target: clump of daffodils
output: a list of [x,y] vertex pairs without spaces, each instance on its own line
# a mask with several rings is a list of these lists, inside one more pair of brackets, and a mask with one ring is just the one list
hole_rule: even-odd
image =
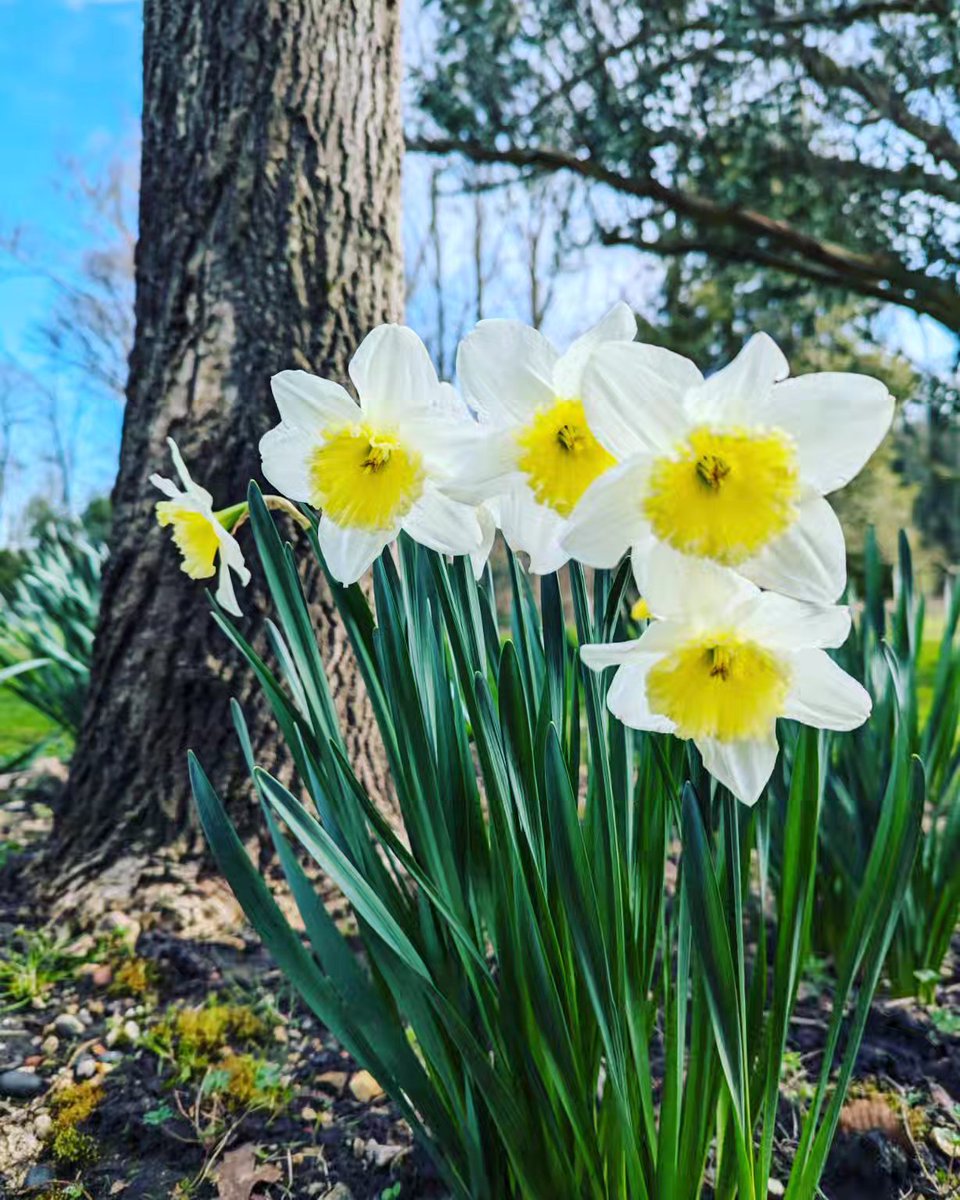
[[[847,581],[845,547],[839,523],[826,497],[858,474],[889,429],[895,405],[881,382],[858,374],[818,373],[791,379],[784,355],[766,334],[756,334],[731,364],[706,380],[691,361],[663,348],[637,343],[635,319],[621,303],[562,354],[537,331],[513,320],[483,320],[462,342],[456,360],[462,395],[440,380],[419,337],[399,325],[382,325],[367,335],[349,366],[356,399],[339,382],[285,370],[271,381],[281,421],[260,441],[263,474],[282,496],[318,512],[318,540],[331,574],[344,585],[357,581],[401,531],[444,555],[470,555],[479,576],[498,530],[536,575],[555,571],[571,558],[597,568],[611,568],[628,552],[641,597],[631,616],[645,627],[636,641],[582,647],[582,659],[592,669],[618,668],[606,699],[611,712],[628,726],[694,741],[709,772],[747,805],[760,797],[777,758],[776,720],[783,716],[820,728],[846,731],[869,716],[870,698],[825,652],[845,641],[850,623],[847,608],[836,605]],[[171,448],[185,491],[154,475],[168,499],[157,505],[159,523],[172,525],[186,573],[197,579],[211,576],[220,557],[219,602],[236,614],[230,571],[245,584],[249,576],[233,533],[241,505],[217,512]]]

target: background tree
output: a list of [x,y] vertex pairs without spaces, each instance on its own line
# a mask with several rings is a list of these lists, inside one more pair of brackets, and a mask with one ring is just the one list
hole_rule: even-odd
[[[370,325],[399,315],[402,293],[399,211],[400,154],[398,4],[375,0],[335,3],[325,0],[146,0],[144,7],[144,105],[138,246],[136,252],[136,330],[130,368],[119,474],[113,496],[114,521],[86,715],[57,829],[58,841],[88,869],[122,846],[128,850],[172,840],[192,826],[184,754],[192,744],[215,769],[217,786],[236,806],[250,800],[228,714],[229,697],[238,697],[252,721],[258,756],[268,763],[279,755],[255,688],[214,628],[199,590],[179,570],[175,549],[155,524],[148,475],[169,466],[165,437],[173,436],[199,477],[222,504],[238,500],[258,471],[257,438],[275,420],[268,379],[285,366],[344,376],[348,357]],[[371,719],[329,601],[312,575],[305,582],[317,597],[316,616],[333,683],[346,710],[354,758],[374,791],[382,781]],[[243,595],[247,634],[260,644],[264,601],[257,577]]]
[[434,52],[421,55],[416,73],[421,111],[407,143],[416,149],[467,157],[467,173],[483,166],[507,186],[563,177],[579,190],[569,206],[594,245],[634,249],[664,265],[663,287],[647,336],[693,356],[708,370],[730,359],[751,329],[766,328],[782,341],[795,369],[870,370],[886,378],[903,405],[895,437],[840,506],[855,556],[867,521],[879,522],[887,550],[897,525],[915,522],[928,543],[927,563],[950,570],[960,557],[957,375],[938,379],[877,348],[878,317],[896,304],[933,318],[960,335],[960,4],[955,0],[742,0],[651,4],[602,1],[432,0],[439,21]]
[[608,244],[628,244],[672,259],[702,252],[716,261],[753,264],[925,313],[960,333],[960,139],[960,6],[956,0],[707,0],[679,0],[649,5],[602,0],[434,0],[441,21],[436,50],[420,73],[420,98],[427,120],[411,144],[440,153],[461,152],[476,162],[512,164],[520,173],[568,172],[594,196],[597,235]]

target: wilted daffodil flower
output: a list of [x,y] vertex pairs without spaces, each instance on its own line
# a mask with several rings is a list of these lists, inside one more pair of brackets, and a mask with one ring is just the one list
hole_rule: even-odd
[[437,375],[424,345],[412,330],[396,325],[375,328],[361,343],[348,368],[359,397],[359,406],[340,384],[297,370],[282,371],[271,382],[282,422],[263,437],[260,444],[264,476],[286,497],[309,503],[321,512],[317,537],[331,573],[343,584],[355,582],[402,529],[419,542],[442,553],[468,554],[480,548],[482,535],[474,510],[450,497],[451,466],[448,442],[458,423],[444,411]]
[[157,474],[152,474],[149,481],[169,498],[156,503],[156,514],[159,525],[172,527],[173,539],[182,556],[182,570],[192,579],[211,578],[216,572],[215,562],[219,553],[219,579],[216,595],[218,603],[227,611],[236,616],[241,615],[234,588],[231,570],[245,587],[251,578],[240,547],[231,531],[247,509],[245,502],[214,512],[211,494],[192,480],[174,439],[167,438],[176,471],[182,484],[182,490],[172,481]]
[[641,585],[652,614],[656,617],[638,639],[618,643],[586,645],[580,650],[584,662],[596,671],[614,665],[619,668],[606,698],[611,712],[630,727],[694,739],[707,770],[745,804],[755,804],[773,771],[778,750],[774,723],[782,716],[819,728],[848,731],[861,725],[872,711],[869,694],[824,652],[843,643],[850,629],[849,611],[845,607],[815,605],[761,590],[732,571],[667,550],[667,569],[643,569]]
[[889,429],[895,404],[881,381],[852,373],[816,373],[789,379],[786,359],[768,335],[756,334],[732,363],[705,381],[690,361],[643,344],[604,346],[592,356],[583,380],[584,408],[598,440],[622,462],[593,486],[577,509],[563,543],[571,555],[591,565],[609,567],[631,546],[635,558],[656,558],[663,547],[731,567],[758,584],[803,599],[832,603],[842,593],[847,574],[842,528],[824,495],[843,486],[858,473]]
[[636,335],[636,321],[630,306],[619,302],[596,326],[578,338],[562,356],[542,334],[518,321],[502,319],[484,320],[460,343],[456,370],[467,402],[481,420],[475,437],[460,457],[458,472],[462,492],[477,501],[497,497],[499,525],[510,548],[529,554],[531,572],[544,574],[558,569],[570,557],[559,544],[567,519],[587,488],[616,462],[614,455],[598,441],[588,422],[581,394],[581,379],[585,365],[596,348],[607,341],[630,342]]

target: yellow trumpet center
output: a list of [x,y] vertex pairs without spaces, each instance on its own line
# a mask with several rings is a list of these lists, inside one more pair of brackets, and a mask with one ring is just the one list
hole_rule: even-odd
[[800,475],[792,442],[777,431],[753,432],[739,429],[720,434],[707,428],[694,429],[673,455],[658,458],[651,469],[643,509],[657,537],[685,553],[710,558],[730,566],[741,563],[788,529],[796,517]]
[[213,525],[204,515],[181,505],[175,500],[167,500],[156,503],[156,517],[161,526],[171,526],[173,539],[182,557],[182,569],[190,578],[197,579],[209,578],[215,574],[215,558],[220,544]]
[[531,421],[518,433],[517,440],[521,453],[517,462],[537,501],[564,516],[568,516],[591,483],[614,463],[614,459],[597,440],[588,425],[581,401],[569,399],[559,401],[550,407],[535,414]]
[[359,528],[370,531],[392,529],[410,510],[423,491],[424,475],[421,455],[403,444],[394,431],[375,430],[369,425],[352,424],[327,431],[323,442],[311,454],[309,466],[312,503],[340,526]]
[[666,656],[651,668],[647,677],[647,697],[651,710],[676,722],[678,736],[689,738],[711,738],[726,741],[764,737],[783,708],[789,685],[789,671],[785,663],[765,648],[725,631],[699,637]]

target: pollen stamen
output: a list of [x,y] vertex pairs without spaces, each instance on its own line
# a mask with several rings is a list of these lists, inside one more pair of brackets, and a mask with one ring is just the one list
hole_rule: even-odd
[[728,679],[732,665],[732,654],[729,648],[718,645],[709,648],[707,652],[710,658],[710,677],[719,678],[725,681]]
[[700,480],[710,488],[718,490],[722,481],[730,474],[731,468],[725,460],[715,454],[704,454],[697,460],[696,471]]
[[584,433],[579,427],[568,422],[561,425],[557,432],[557,440],[564,450],[571,452],[577,452],[583,449],[585,440]]

